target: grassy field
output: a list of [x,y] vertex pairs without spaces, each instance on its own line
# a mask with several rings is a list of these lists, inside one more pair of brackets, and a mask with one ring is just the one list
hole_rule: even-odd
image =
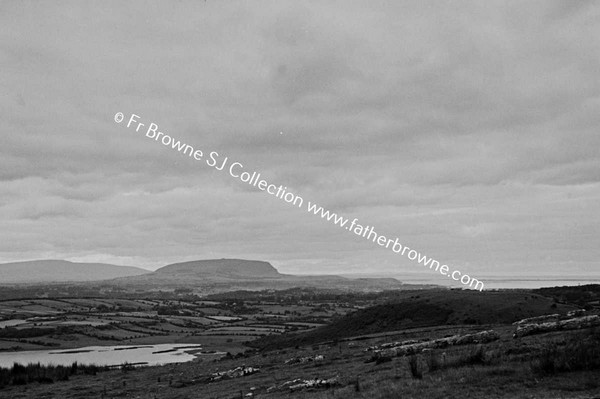
[[132,299],[106,297],[92,298],[74,298],[66,297],[58,299],[36,298],[0,301],[0,350],[26,350],[45,349],[49,347],[64,348],[125,344],[172,343],[206,343],[207,349],[224,350],[235,353],[243,349],[241,342],[255,339],[265,335],[282,333],[288,331],[300,331],[309,330],[330,322],[333,317],[354,310],[347,306],[339,308],[329,305],[325,310],[321,302],[305,305],[282,304],[259,300],[245,302],[240,300],[208,301],[195,297],[171,299],[165,298],[150,299],[146,298]]
[[[347,295],[314,294],[308,299],[305,292],[249,293],[225,295],[217,298],[82,298],[23,298],[0,301],[0,311],[7,326],[0,329],[0,349],[74,348],[91,345],[178,343],[200,343],[204,349],[230,352],[226,357],[200,356],[191,362],[162,366],[106,370],[102,368],[58,368],[43,370],[34,366],[0,370],[0,398],[204,398],[219,399],[248,397],[277,398],[586,398],[600,396],[600,331],[598,327],[548,332],[513,339],[516,328],[512,323],[523,318],[557,313],[565,319],[567,313],[582,307],[588,308],[587,314],[599,313],[593,305],[597,298],[584,288],[579,296],[565,299],[557,290],[548,296],[532,291],[512,291],[477,293],[449,290],[380,293],[376,295]],[[499,338],[491,342],[437,347],[409,355],[380,356],[372,348],[400,341],[422,342],[475,333],[493,329]],[[582,296],[593,303],[581,303]],[[48,314],[39,314],[41,308],[47,309]]]
[[[349,340],[333,345],[318,345],[314,347],[269,351],[236,358],[228,358],[217,361],[199,361],[167,366],[99,372],[92,376],[82,371],[54,383],[49,390],[47,383],[34,383],[23,386],[8,386],[0,391],[0,398],[71,398],[94,397],[187,398],[239,398],[252,393],[253,397],[270,398],[462,398],[582,398],[600,394],[600,332],[592,330],[567,332],[513,339],[511,326],[495,326],[502,338],[492,343],[439,349],[412,356],[399,357],[380,362],[371,361],[371,354],[364,348],[386,342],[415,338],[443,336],[459,331],[472,331],[472,328],[462,327],[404,331],[387,337],[367,340]],[[258,373],[208,383],[212,373],[233,369],[242,366],[260,368]],[[315,379],[336,379],[329,387],[300,389],[292,392],[286,382],[298,379],[309,380]],[[290,363],[291,358],[315,358],[321,355],[324,360]]]

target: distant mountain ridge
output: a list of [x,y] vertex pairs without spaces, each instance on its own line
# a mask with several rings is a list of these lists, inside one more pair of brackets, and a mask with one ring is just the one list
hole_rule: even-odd
[[136,276],[120,278],[113,281],[117,285],[147,289],[151,287],[171,288],[186,287],[198,290],[206,294],[239,290],[289,289],[295,287],[310,287],[326,289],[339,289],[363,291],[368,291],[390,289],[403,289],[432,287],[421,285],[406,285],[394,278],[366,278],[352,279],[334,275],[290,275],[281,273],[269,263],[264,261],[237,259],[213,259],[184,262],[168,265],[158,269],[152,273]]
[[393,278],[348,278],[335,275],[294,275],[282,274],[268,262],[255,260],[233,259],[212,259],[182,262],[166,265],[153,272],[138,268],[96,263],[78,263],[61,260],[41,260],[0,264],[0,284],[73,283],[83,283],[99,281],[126,289],[173,289],[186,287],[205,294],[241,290],[289,289],[296,287],[311,287],[315,288],[357,291],[378,291],[382,290],[430,288],[434,285],[417,285],[405,284]]
[[158,269],[153,274],[157,276],[197,277],[202,276],[210,277],[239,278],[279,278],[283,276],[270,263],[262,261],[235,259],[216,259],[214,260],[205,260],[191,261],[173,264],[168,265]]
[[150,271],[135,267],[98,263],[81,263],[62,260],[35,260],[29,261],[15,262],[0,264],[0,284],[39,283],[68,282],[83,282],[105,280],[110,280],[121,277],[138,276],[143,274],[150,273]]

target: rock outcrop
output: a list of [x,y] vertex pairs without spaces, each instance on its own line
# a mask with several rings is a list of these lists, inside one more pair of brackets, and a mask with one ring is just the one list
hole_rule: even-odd
[[571,330],[595,327],[596,326],[600,326],[600,315],[591,315],[587,316],[579,317],[542,323],[531,323],[527,324],[523,323],[518,325],[513,337],[518,338],[530,335],[564,330]]
[[450,346],[471,344],[486,343],[499,339],[499,334],[492,330],[487,330],[481,332],[463,335],[456,335],[449,337],[433,340],[407,344],[403,344],[391,347],[387,346],[383,348],[373,350],[375,358],[385,358],[410,355],[433,349],[444,348]]

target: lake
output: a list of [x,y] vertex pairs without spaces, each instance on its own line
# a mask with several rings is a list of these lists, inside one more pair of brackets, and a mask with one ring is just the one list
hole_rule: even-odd
[[6,320],[0,321],[0,328],[11,327],[17,326],[18,325],[27,323],[27,320],[13,319],[9,320]]
[[15,362],[25,365],[31,363],[62,365],[70,365],[74,362],[81,364],[94,364],[104,366],[120,365],[124,363],[142,363],[146,365],[155,365],[188,362],[200,355],[201,345],[187,344],[158,344],[156,345],[104,346],[92,346],[73,349],[59,349],[12,352],[0,352],[0,367],[11,367]]

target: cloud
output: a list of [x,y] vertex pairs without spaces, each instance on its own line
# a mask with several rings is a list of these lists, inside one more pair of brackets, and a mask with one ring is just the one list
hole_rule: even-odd
[[0,51],[6,65],[1,78],[0,219],[6,228],[0,233],[0,261],[46,257],[120,262],[152,268],[174,261],[212,257],[241,257],[271,260],[286,271],[411,270],[416,266],[317,218],[163,146],[113,121],[115,112],[139,114],[144,123],[156,122],[161,130],[205,152],[216,151],[309,200],[377,227],[382,233],[399,236],[408,245],[457,265],[469,265],[471,275],[492,270],[513,274],[525,263],[538,272],[568,264],[587,271],[599,255],[594,240],[600,183],[597,128],[600,114],[598,71],[600,64],[597,19],[600,9],[594,2],[466,3],[415,2],[308,2],[228,3],[183,1],[169,4],[107,2],[97,6],[61,0],[51,5],[34,2],[4,3],[0,15]]

